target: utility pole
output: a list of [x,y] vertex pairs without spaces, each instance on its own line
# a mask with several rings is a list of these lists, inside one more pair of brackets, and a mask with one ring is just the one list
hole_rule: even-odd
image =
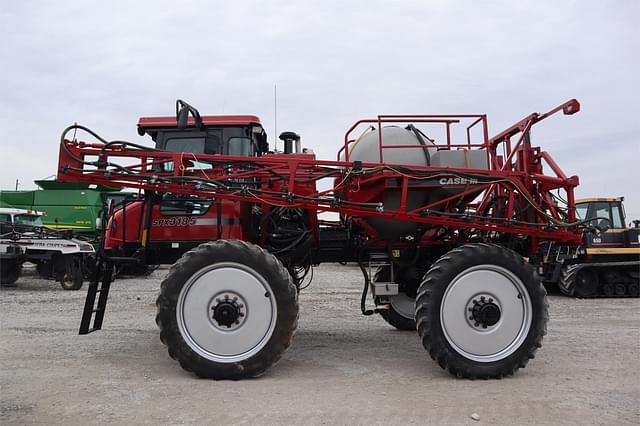
[[15,189],[17,192],[19,185],[19,181],[20,180],[16,179],[15,184]]

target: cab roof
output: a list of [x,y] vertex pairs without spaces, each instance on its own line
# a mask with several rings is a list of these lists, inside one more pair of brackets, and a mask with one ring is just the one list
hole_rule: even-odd
[[[219,126],[230,125],[261,125],[260,119],[254,115],[218,115],[216,116],[202,116],[203,125]],[[177,125],[177,121],[175,116],[162,116],[158,117],[141,117],[138,123],[138,127],[143,129],[169,127],[175,128]],[[193,117],[188,117],[188,126],[195,126],[195,121]]]
[[608,197],[610,198],[602,197],[591,197],[587,198],[583,198],[574,200],[576,204],[594,202],[620,202],[624,201],[624,197]]
[[2,207],[4,208],[0,208],[0,214],[19,215],[20,215],[43,216],[44,214],[45,213],[33,210],[22,209],[16,208],[6,208]]

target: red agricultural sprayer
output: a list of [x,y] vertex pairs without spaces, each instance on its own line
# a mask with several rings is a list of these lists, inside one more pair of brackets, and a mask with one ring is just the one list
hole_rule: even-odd
[[[416,329],[431,357],[455,376],[492,378],[508,375],[525,365],[541,344],[548,320],[546,294],[535,271],[546,243],[576,246],[582,241],[585,224],[575,218],[574,190],[579,178],[566,176],[547,152],[531,144],[531,126],[556,113],[573,114],[581,109],[573,99],[546,113],[530,115],[491,138],[485,115],[384,115],[356,122],[347,132],[335,161],[317,160],[312,152],[301,148],[299,135],[283,132],[284,152],[270,152],[264,130],[256,116],[202,116],[189,104],[178,100],[175,117],[140,118],[138,132],[154,139],[154,148],[124,141],[107,141],[85,127],[74,125],[62,132],[58,179],[138,189],[139,197],[107,207],[102,247],[96,261],[95,276],[89,288],[80,333],[101,329],[114,265],[174,263],[161,286],[156,317],[163,343],[182,367],[202,377],[235,379],[259,375],[276,362],[290,345],[297,325],[299,292],[310,278],[313,266],[325,262],[356,262],[364,276],[361,308],[364,315],[378,314],[399,329]],[[92,144],[76,138],[76,131],[86,131],[97,140]],[[334,212],[337,220],[325,220],[322,212]]]

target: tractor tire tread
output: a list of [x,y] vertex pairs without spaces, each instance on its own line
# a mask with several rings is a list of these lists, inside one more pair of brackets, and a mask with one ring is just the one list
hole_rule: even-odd
[[[416,310],[417,328],[424,347],[432,358],[445,370],[455,377],[471,379],[500,379],[514,374],[517,370],[526,366],[529,360],[535,358],[535,353],[542,345],[542,341],[547,332],[548,314],[548,304],[544,288],[530,266],[526,264],[518,254],[501,246],[490,244],[468,244],[452,250],[435,262],[425,275],[416,300]],[[478,264],[477,259],[488,258],[504,259],[501,263],[529,275],[529,289],[535,316],[529,334],[519,349],[505,359],[480,365],[470,362],[450,347],[443,334],[439,322],[435,324],[431,313],[437,306],[438,318],[440,301],[452,275],[457,275],[458,265],[469,265]]]
[[[156,322],[160,331],[160,340],[167,348],[170,357],[178,361],[182,369],[201,378],[212,379],[230,379],[234,380],[261,376],[268,368],[276,364],[292,343],[298,324],[298,294],[287,270],[275,256],[258,246],[239,240],[217,240],[212,242],[204,243],[186,253],[170,268],[166,278],[162,281],[160,293],[156,301]],[[177,327],[175,307],[181,289],[192,273],[209,264],[211,257],[221,256],[225,257],[224,261],[233,258],[245,264],[256,265],[260,269],[269,273],[277,282],[269,281],[272,291],[282,303],[278,303],[278,312],[277,323],[269,342],[256,354],[244,360],[230,363],[220,363],[205,359],[194,352],[184,341]]]

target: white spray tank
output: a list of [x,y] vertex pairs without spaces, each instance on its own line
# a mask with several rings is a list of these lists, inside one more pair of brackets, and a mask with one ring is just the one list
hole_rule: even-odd
[[[405,128],[394,126],[382,127],[383,162],[388,165],[446,167],[478,169],[487,169],[486,151],[482,150],[439,150],[435,143],[411,124]],[[432,202],[465,190],[465,185],[435,185],[431,188],[409,188],[406,205],[407,211],[413,210]],[[378,131],[374,129],[364,134],[349,146],[349,162],[358,161],[369,163],[381,163],[379,140],[380,136]],[[397,239],[407,235],[416,236],[418,229],[416,223],[374,218],[366,218],[367,222],[385,239]],[[388,190],[383,194],[382,199],[385,211],[397,210],[400,206],[401,196],[400,186],[397,190]],[[410,146],[406,148],[385,148],[389,146]],[[346,159],[343,152],[341,160]]]

